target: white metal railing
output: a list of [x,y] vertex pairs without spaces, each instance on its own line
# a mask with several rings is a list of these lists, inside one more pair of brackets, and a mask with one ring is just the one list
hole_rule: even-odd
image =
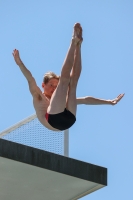
[[[24,126],[29,123],[29,127],[30,126],[30,122],[33,120],[37,119],[37,118],[36,114],[34,114],[30,116],[23,120],[22,120],[14,125],[8,128],[1,132],[0,133],[0,138],[4,138],[3,139],[7,138],[7,135],[10,135],[10,133],[15,132],[14,137],[18,130],[19,130]],[[56,138],[57,143],[58,138],[63,137],[61,141],[62,141],[63,149],[63,155],[67,157],[69,156],[69,129],[64,131],[63,131],[59,133],[55,132],[54,131],[54,136],[55,134],[59,134],[57,140]],[[49,134],[49,136],[51,136],[51,132],[53,133],[53,131],[51,131],[50,131],[41,125],[41,124],[38,120],[39,128],[40,126],[42,130],[42,127],[45,132],[45,133]],[[50,145],[55,145],[53,140],[53,144],[52,144],[52,140]],[[31,133],[32,128],[32,126],[30,131]],[[39,132],[40,128],[38,130]],[[63,135],[63,136],[61,135],[62,133]],[[30,138],[31,140],[33,139],[31,138]],[[50,141],[51,139],[51,138],[49,139]],[[22,135],[21,137],[23,137]],[[46,150],[48,150],[47,148]],[[22,139],[23,141],[23,138]],[[40,139],[41,141],[41,138]]]

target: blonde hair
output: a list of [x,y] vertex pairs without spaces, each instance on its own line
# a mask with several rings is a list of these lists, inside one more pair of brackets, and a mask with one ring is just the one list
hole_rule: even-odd
[[44,84],[46,84],[50,81],[49,80],[53,78],[59,80],[60,77],[54,73],[52,72],[48,72],[44,74],[43,80]]

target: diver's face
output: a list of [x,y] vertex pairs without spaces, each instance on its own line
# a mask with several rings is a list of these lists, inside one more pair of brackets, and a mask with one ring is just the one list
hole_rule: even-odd
[[58,84],[59,80],[54,78],[53,78],[48,81],[49,82],[45,84],[43,83],[42,82],[42,86],[44,89],[44,94],[48,97],[50,98],[55,90]]

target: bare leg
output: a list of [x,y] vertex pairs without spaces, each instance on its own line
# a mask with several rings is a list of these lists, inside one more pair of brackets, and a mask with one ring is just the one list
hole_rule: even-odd
[[75,49],[77,45],[77,44],[80,40],[79,36],[78,38],[80,24],[78,22],[74,27],[74,33],[69,49],[65,60],[61,71],[61,76],[59,82],[59,83],[51,98],[49,107],[48,108],[47,112],[50,114],[56,114],[64,111],[64,110],[66,106],[66,100],[68,89],[68,88],[70,81],[70,75],[73,65],[74,59],[74,55]]
[[73,66],[74,59],[74,55],[75,49],[77,45],[80,41],[81,40],[80,35],[80,28],[79,30],[80,24],[78,23],[76,23],[74,27],[74,31],[72,39],[67,55],[63,65],[61,73],[61,77],[60,80],[66,78],[67,78],[67,82],[69,83],[70,79],[70,73]]
[[77,105],[76,98],[76,91],[77,85],[80,75],[82,66],[81,65],[81,49],[80,45],[77,45],[75,52],[75,56],[74,65],[71,72],[71,78],[69,86],[67,101],[67,105],[66,108],[76,116]]

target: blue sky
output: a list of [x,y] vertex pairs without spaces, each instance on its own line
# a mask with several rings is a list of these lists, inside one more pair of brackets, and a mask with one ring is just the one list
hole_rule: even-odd
[[84,39],[82,47],[82,71],[77,90],[77,97],[88,96],[93,96],[99,98],[112,99],[121,93],[125,93],[125,97],[115,106],[88,106],[82,105],[78,106],[77,117],[77,121],[70,130],[70,157],[97,165],[103,166],[108,168],[108,186],[81,199],[86,200],[90,199],[94,200],[98,199],[101,200],[105,199],[112,200],[119,199],[124,200],[133,198],[132,185],[133,187],[133,91],[132,87],[133,83],[133,1],[129,0],[97,0],[79,1],[73,0],[69,1],[53,0],[44,0],[24,1],[16,0],[11,1],[5,0],[0,2],[0,26],[1,32],[0,43],[1,50],[0,59],[0,83],[1,87],[0,114],[0,132],[19,121],[27,117],[35,112],[32,103],[32,98],[29,92],[27,83],[13,59],[12,52],[14,48],[19,49],[21,58],[27,67],[32,73],[41,88],[42,78],[44,73],[51,70],[59,74],[71,39],[73,26],[75,22],[80,22],[83,28],[83,35]]

